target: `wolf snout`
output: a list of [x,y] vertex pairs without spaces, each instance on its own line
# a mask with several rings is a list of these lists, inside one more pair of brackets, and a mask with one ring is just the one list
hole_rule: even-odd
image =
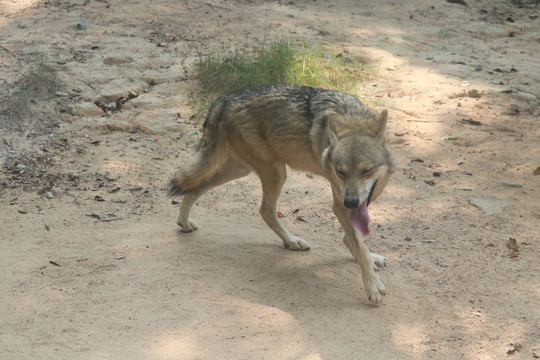
[[349,208],[350,209],[354,209],[358,207],[359,205],[359,199],[357,198],[345,198],[344,203],[345,207]]

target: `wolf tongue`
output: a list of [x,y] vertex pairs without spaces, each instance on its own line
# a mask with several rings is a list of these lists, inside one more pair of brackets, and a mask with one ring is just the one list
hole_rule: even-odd
[[369,235],[369,230],[368,225],[370,220],[367,208],[367,200],[357,208],[350,210],[350,221],[352,225],[356,228],[364,235]]

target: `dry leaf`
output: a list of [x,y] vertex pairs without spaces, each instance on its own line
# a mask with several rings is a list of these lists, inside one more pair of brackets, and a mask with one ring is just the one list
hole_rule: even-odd
[[278,218],[283,218],[284,216],[284,214],[282,212],[278,211],[277,210],[277,214]]
[[482,122],[470,119],[463,119],[459,121],[463,124],[478,126],[482,125]]
[[99,219],[103,222],[117,220],[122,219],[114,214],[106,213],[105,213],[101,215]]
[[452,3],[458,4],[466,6],[468,6],[468,4],[463,0],[447,0],[447,2]]
[[115,215],[116,214],[105,213],[101,215],[100,215],[93,213],[91,214],[86,214],[86,216],[96,218],[103,222],[118,220],[122,219],[122,218]]
[[507,351],[507,355],[511,355],[518,351],[522,349],[522,344],[518,342],[514,343],[516,344],[512,343],[510,344],[511,348]]

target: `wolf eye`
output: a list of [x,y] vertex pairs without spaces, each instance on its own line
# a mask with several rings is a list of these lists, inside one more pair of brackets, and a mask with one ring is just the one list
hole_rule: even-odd
[[373,171],[374,169],[375,168],[371,168],[367,169],[362,172],[363,174],[367,174]]
[[345,172],[341,171],[336,169],[336,172],[339,177],[344,177],[346,176]]

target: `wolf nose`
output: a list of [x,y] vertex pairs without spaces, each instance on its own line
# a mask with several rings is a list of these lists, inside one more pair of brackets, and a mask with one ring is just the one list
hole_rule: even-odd
[[350,209],[353,209],[358,207],[359,205],[359,199],[357,198],[346,198],[344,201],[345,208],[346,207]]

